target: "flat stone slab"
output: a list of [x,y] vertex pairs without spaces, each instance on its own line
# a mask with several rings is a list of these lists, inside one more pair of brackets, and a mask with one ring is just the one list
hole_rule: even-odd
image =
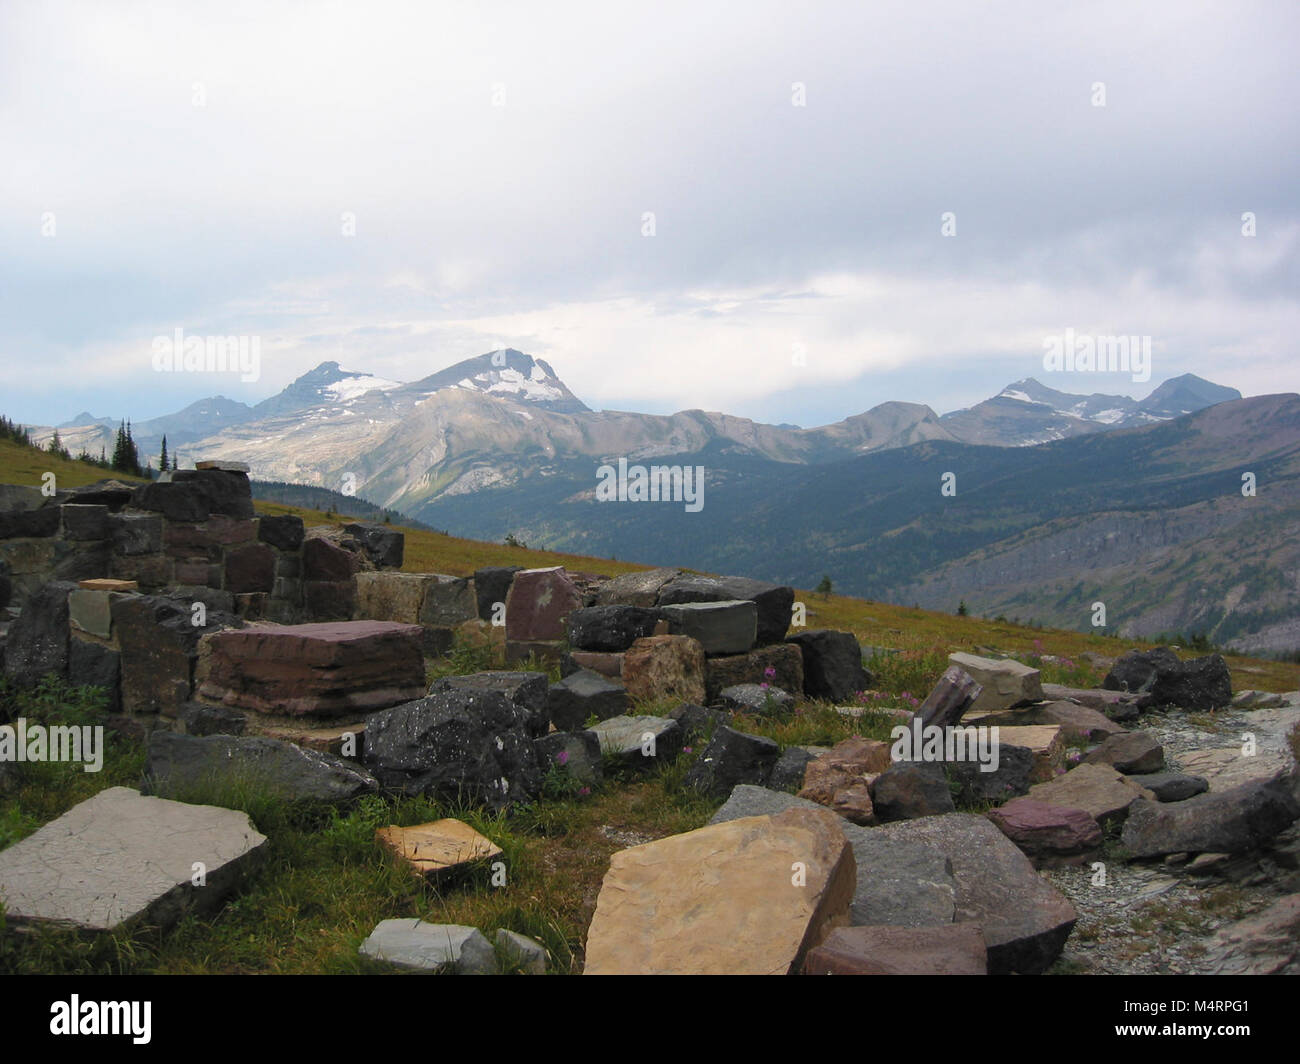
[[630,764],[642,764],[646,767],[653,766],[657,757],[670,759],[679,753],[683,742],[682,731],[677,722],[668,718],[645,715],[641,716],[616,716],[599,722],[588,729],[597,735],[603,755],[616,757]]
[[248,463],[217,460],[204,460],[196,462],[195,469],[200,470],[216,470],[226,472],[247,473],[251,471]]
[[359,952],[364,956],[402,968],[433,971],[449,967],[458,974],[495,974],[497,967],[495,953],[490,942],[475,928],[462,925],[435,924],[411,918],[382,920],[359,947]]
[[888,927],[855,927],[834,929],[823,944],[810,952],[804,968],[804,975],[987,975],[987,950],[980,927],[969,924],[952,924],[947,926],[916,929]]
[[1295,762],[1290,750],[1288,736],[1292,728],[1300,724],[1300,708],[1287,706],[1253,711],[1246,726],[1237,735],[1238,739],[1247,732],[1254,737],[1254,755],[1245,755],[1243,741],[1221,747],[1183,752],[1170,756],[1181,771],[1206,779],[1210,792],[1221,792],[1254,780],[1266,780],[1289,768]]
[[757,608],[751,600],[736,600],[712,602],[697,602],[660,606],[661,613],[669,620],[671,634],[688,636],[697,640],[708,655],[730,655],[747,653],[753,646],[757,637]]
[[949,654],[949,665],[958,667],[974,679],[983,688],[966,712],[978,712],[1010,708],[1015,705],[1040,701],[1044,697],[1039,670],[1012,659],[994,659],[961,652]]
[[124,593],[138,591],[139,585],[137,581],[102,578],[92,578],[78,581],[78,587],[87,590],[119,592]]
[[[10,923],[55,922],[91,931],[107,931],[138,922],[168,929],[191,907],[210,912],[234,888],[266,841],[243,812],[147,797],[130,788],[114,787],[100,792],[16,844],[0,852],[0,896]],[[207,885],[193,885],[200,865]]]
[[377,829],[376,836],[380,842],[422,875],[435,874],[483,859],[497,856],[502,853],[501,848],[464,822],[453,818],[447,818],[411,827],[392,826]]
[[1038,784],[1030,788],[1028,796],[1036,801],[1085,811],[1104,826],[1108,822],[1121,820],[1126,816],[1131,805],[1139,799],[1154,799],[1155,795],[1107,765],[1082,764],[1052,781]]

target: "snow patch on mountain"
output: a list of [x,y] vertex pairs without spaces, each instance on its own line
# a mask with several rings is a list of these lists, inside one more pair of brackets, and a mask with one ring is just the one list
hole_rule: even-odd
[[322,389],[334,400],[344,402],[353,400],[371,391],[387,391],[401,387],[402,383],[371,375],[347,377],[327,385]]

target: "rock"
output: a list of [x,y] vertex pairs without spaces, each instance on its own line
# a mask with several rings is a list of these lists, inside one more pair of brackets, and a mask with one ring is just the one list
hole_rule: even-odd
[[503,852],[500,847],[461,820],[446,817],[437,821],[406,827],[395,825],[377,829],[376,836],[379,842],[420,875],[434,875],[499,855]]
[[954,813],[893,823],[874,830],[892,839],[928,845],[949,859],[956,888],[955,923],[970,922],[982,927],[988,951],[989,974],[1041,974],[1056,960],[1076,921],[1076,913],[1069,901],[1040,876],[1020,850],[985,818],[972,814]]
[[746,654],[716,656],[708,658],[706,665],[706,697],[712,702],[724,688],[746,684],[759,684],[768,683],[787,692],[802,693],[804,689],[803,654],[796,644],[778,643],[774,645],[758,647]]
[[1062,729],[1055,725],[1028,724],[1019,726],[1001,726],[998,732],[1000,745],[1028,749],[1033,757],[1031,782],[1051,781],[1065,766],[1066,749]]
[[1243,690],[1234,695],[1231,701],[1231,707],[1246,710],[1265,708],[1277,708],[1287,704],[1285,699],[1280,695],[1273,693],[1250,690]]
[[778,716],[791,712],[795,707],[795,697],[773,685],[744,684],[725,688],[719,693],[717,701],[720,705],[738,712],[743,712],[763,716]]
[[504,621],[505,614],[505,605],[515,573],[521,571],[522,566],[509,566],[507,567],[486,567],[476,570],[473,575],[473,585],[475,590],[477,614],[482,621],[493,622],[496,618],[496,605],[500,604],[499,618]]
[[987,975],[987,950],[980,927],[973,924],[954,924],[945,927],[909,928],[859,926],[833,929],[823,944],[810,952],[803,970],[806,975]]
[[989,820],[1025,853],[1041,866],[1052,866],[1063,863],[1081,863],[1102,845],[1102,832],[1095,818],[1086,811],[1020,797],[986,813]]
[[1161,802],[1179,802],[1208,791],[1208,783],[1203,777],[1174,772],[1158,772],[1149,774],[1134,774],[1130,776],[1132,782],[1152,792],[1156,799]]
[[503,694],[526,714],[526,728],[533,737],[545,736],[550,723],[547,705],[550,685],[546,674],[532,671],[484,671],[476,673],[438,678],[430,687],[429,694],[442,690],[469,690],[494,691]]
[[[188,911],[210,912],[238,885],[267,839],[256,831],[246,813],[143,796],[130,788],[114,787],[102,791],[0,853],[0,898],[10,925],[51,922],[91,931],[111,931],[141,924],[168,930]],[[204,886],[194,887],[196,867],[204,869]]]
[[705,700],[705,653],[697,640],[684,636],[660,635],[639,639],[624,653],[623,680],[629,697],[635,700],[673,699],[702,704]]
[[595,605],[619,604],[643,607],[653,607],[657,604],[660,591],[668,582],[681,575],[681,570],[660,568],[645,571],[622,574],[602,585],[596,593]]
[[548,954],[544,946],[528,937],[506,929],[498,929],[494,940],[497,952],[508,972],[532,975],[542,975],[546,973]]
[[120,652],[108,645],[72,637],[69,642],[68,677],[77,685],[99,687],[105,692],[107,713],[114,714],[121,713],[121,657]]
[[304,523],[300,516],[287,515],[261,515],[258,519],[258,539],[282,551],[295,552],[302,546],[305,534]]
[[69,621],[73,629],[106,639],[111,637],[111,604],[109,592],[89,590],[78,587],[69,592],[67,602]]
[[286,801],[344,802],[378,790],[377,781],[361,768],[333,756],[262,736],[214,735],[203,737],[157,729],[150,734],[142,791],[184,801],[196,795],[221,805],[223,797],[241,795],[246,787],[264,790]]
[[198,523],[206,521],[211,513],[209,497],[193,483],[156,481],[142,486],[134,493],[133,506],[137,509],[159,513],[170,522],[183,523]]
[[1162,803],[1152,800],[1134,802],[1122,834],[1122,843],[1131,856],[1138,858],[1181,852],[1239,853],[1255,848],[1283,830],[1300,816],[1300,808],[1289,777],[1280,775],[1265,781],[1253,781],[1225,791],[1203,794],[1175,803]]
[[698,737],[711,737],[718,727],[728,725],[733,715],[727,710],[697,706],[690,703],[683,703],[668,713],[669,718],[677,721],[686,740]]
[[1177,756],[1182,771],[1206,779],[1211,793],[1219,792],[1253,780],[1266,780],[1279,773],[1289,771],[1295,763],[1289,737],[1293,729],[1300,727],[1300,708],[1287,707],[1278,709],[1263,709],[1252,711],[1247,729],[1255,744],[1253,756],[1243,754],[1244,732],[1223,735],[1223,741],[1233,744],[1220,748],[1183,750]]
[[1123,820],[1128,814],[1133,803],[1141,799],[1153,799],[1153,795],[1109,766],[1097,764],[1082,764],[1052,781],[1035,785],[1029,789],[1029,797],[1048,804],[1081,809],[1089,813],[1104,827],[1109,823]]
[[347,550],[321,535],[314,535],[306,538],[302,548],[302,573],[305,580],[327,582],[351,582],[361,567],[359,555]]
[[682,732],[676,721],[661,717],[642,715],[638,716],[620,716],[601,721],[590,729],[597,735],[603,756],[615,758],[628,767],[648,769],[657,763],[655,759],[672,760],[680,753],[683,742]]
[[913,716],[923,728],[934,727],[944,728],[956,725],[982,693],[982,687],[975,680],[956,666],[949,666]]
[[931,762],[899,762],[892,765],[875,780],[872,790],[875,813],[880,822],[885,823],[927,816],[941,815],[955,811],[954,799],[942,764]]
[[344,526],[344,532],[353,536],[358,540],[374,565],[379,568],[401,569],[404,558],[404,533],[387,525],[379,523],[351,523]]
[[1117,660],[1103,682],[1105,689],[1125,691],[1142,696],[1142,705],[1174,705],[1187,710],[1206,710],[1228,705],[1231,700],[1231,683],[1228,668],[1220,655],[1215,654],[1183,662],[1166,646],[1148,651],[1128,651]]
[[1146,774],[1158,772],[1164,767],[1164,748],[1146,732],[1138,731],[1110,736],[1083,758],[1084,763],[1107,764],[1127,775]]
[[204,703],[190,702],[184,704],[179,715],[185,734],[193,736],[228,735],[236,736],[244,734],[248,719],[242,714],[223,706],[217,706]]
[[660,606],[695,603],[735,601],[753,601],[756,612],[756,640],[763,645],[782,642],[791,623],[794,592],[792,587],[775,585],[741,577],[711,577],[683,574],[675,577],[660,588],[657,601]]
[[475,928],[461,925],[435,924],[407,917],[381,921],[359,947],[362,956],[389,963],[399,968],[434,971],[447,968],[459,975],[497,974],[496,955],[490,942]]
[[882,741],[868,740],[855,736],[836,744],[829,752],[806,766],[803,789],[799,793],[799,797],[824,805],[855,823],[870,824],[875,820],[868,776],[884,772],[891,765],[889,744]]
[[308,580],[301,584],[303,606],[305,616],[318,622],[350,620],[355,612],[356,590],[354,580],[332,581]]
[[64,538],[77,541],[103,541],[109,537],[109,509],[106,505],[68,504],[61,507]]
[[244,594],[256,592],[271,593],[275,579],[275,556],[272,548],[264,544],[253,544],[227,551],[225,557],[225,590],[235,594]]
[[6,674],[20,685],[35,685],[46,675],[67,676],[69,654],[69,598],[77,585],[67,582],[49,582],[33,593],[9,629],[5,646],[4,665]]
[[1123,734],[1126,730],[1103,713],[1093,708],[1058,699],[1031,711],[1034,723],[1059,726],[1064,735],[1072,737],[1082,737],[1100,740],[1113,735]]
[[477,603],[473,586],[468,579],[438,574],[433,574],[433,579],[426,583],[424,598],[419,617],[419,622],[427,627],[454,627],[477,618]]
[[1000,803],[1028,792],[1035,774],[1036,764],[1033,752],[1027,748],[999,741],[997,767],[989,771],[976,760],[956,760],[945,763],[950,778],[960,788],[957,799],[964,804],[987,802]]
[[603,778],[602,752],[598,736],[591,729],[573,732],[554,732],[533,740],[538,763],[544,774],[554,765],[566,772],[578,783],[590,786],[600,782]]
[[804,693],[810,698],[836,702],[852,701],[859,692],[870,688],[872,681],[870,674],[863,668],[860,647],[852,633],[818,629],[808,629],[787,637],[786,642],[798,646],[802,652],[804,675]]
[[1043,700],[1040,671],[1012,659],[994,659],[963,653],[952,653],[948,659],[950,664],[961,669],[974,679],[983,689],[967,712],[978,712],[1005,709]]
[[198,689],[203,698],[260,713],[300,716],[333,717],[363,713],[419,697],[425,689],[425,673],[421,645],[422,630],[417,626],[378,621],[344,621],[288,626],[268,625],[216,633],[207,640],[198,676]]
[[410,795],[427,794],[454,801],[461,799],[480,802],[497,811],[516,801],[527,801],[539,792],[542,775],[527,727],[529,715],[500,692],[466,689],[437,691],[421,699],[367,716],[364,763],[384,787]]
[[624,654],[586,651],[574,651],[566,655],[561,665],[562,677],[584,669],[595,672],[608,678],[621,681]]
[[46,506],[38,509],[20,510],[0,513],[0,539],[49,537],[56,535],[60,527],[60,509],[54,506]]
[[804,784],[806,766],[816,759],[816,755],[800,747],[793,746],[783,751],[773,768],[765,785],[774,790],[786,792],[796,792],[802,789]]
[[[854,854],[833,816],[823,811],[791,810],[772,817],[760,816],[713,825],[615,853],[602,885],[586,942],[586,974],[791,974],[800,970],[808,950],[820,943],[829,929],[846,922],[855,882]],[[798,864],[802,869],[802,885],[795,886],[791,870]]]
[[188,485],[204,498],[211,513],[250,520],[254,515],[249,480],[246,472],[218,469],[207,470],[178,470],[171,474],[171,483]]
[[707,655],[745,653],[753,646],[756,636],[757,611],[754,603],[744,600],[731,601],[696,602],[660,607],[669,624],[671,634],[688,636],[698,641]]
[[564,620],[570,613],[582,606],[582,598],[578,589],[562,567],[519,570],[515,575],[506,602],[506,634],[508,641],[531,642],[563,639],[565,635]]
[[431,574],[384,571],[359,572],[356,576],[356,611],[359,618],[411,624],[420,623],[426,588],[434,578]]
[[550,686],[547,703],[547,712],[552,723],[561,731],[571,731],[583,729],[591,716],[603,720],[626,714],[631,706],[628,695],[623,686],[593,672],[581,670]]
[[715,798],[722,799],[728,796],[736,785],[742,783],[761,785],[766,782],[780,755],[779,745],[771,739],[741,732],[723,725],[715,731],[707,747],[686,773],[684,784],[694,787]]
[[1101,689],[1074,688],[1060,685],[1043,684],[1044,698],[1056,701],[1070,701],[1089,708],[1096,709],[1113,721],[1119,722],[1133,720],[1141,714],[1140,702],[1143,696],[1126,692]]
[[1292,894],[1278,900],[1266,909],[1217,931],[1209,944],[1201,962],[1203,972],[1214,975],[1300,975],[1300,894]]
[[568,639],[571,646],[580,650],[604,652],[617,652],[626,650],[639,638],[653,635],[656,626],[663,616],[658,609],[623,605],[605,605],[578,609],[569,614],[566,620]]

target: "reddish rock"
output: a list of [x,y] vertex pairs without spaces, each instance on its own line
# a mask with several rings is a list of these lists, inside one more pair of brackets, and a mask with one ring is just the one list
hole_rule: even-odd
[[175,562],[174,569],[174,582],[180,585],[201,586],[220,588],[222,571],[221,566],[217,564],[212,564],[202,560],[184,560]]
[[342,582],[351,580],[361,567],[360,557],[356,553],[346,550],[327,539],[319,537],[310,537],[305,541],[302,549],[303,577],[310,581]]
[[356,603],[356,586],[354,580],[342,581],[306,580],[301,585],[304,609],[309,616],[319,621],[338,621],[350,619],[354,614]]
[[585,651],[575,651],[571,652],[569,656],[575,665],[582,669],[586,669],[611,678],[621,678],[624,654],[620,653]]
[[1086,810],[1050,804],[1030,798],[1015,798],[985,815],[1028,856],[1039,866],[1081,863],[1102,844],[1102,832],[1096,819]]
[[557,641],[565,638],[566,632],[564,621],[568,614],[583,605],[581,592],[562,567],[523,570],[516,573],[506,600],[506,638],[515,642]]
[[349,621],[288,626],[265,626],[220,632],[205,640],[197,678],[198,692],[203,698],[262,713],[332,717],[369,712],[419,698],[425,690],[421,626],[377,621]]
[[672,698],[696,704],[705,702],[705,655],[702,646],[689,636],[659,635],[639,638],[623,655],[622,678],[630,699]]
[[875,818],[870,791],[870,779],[891,767],[890,743],[854,736],[837,744],[831,751],[808,763],[799,797],[824,805],[855,823],[866,825],[874,823]]
[[225,561],[225,589],[235,594],[262,592],[271,593],[275,578],[275,555],[272,548],[264,544],[252,544],[227,551]]
[[972,923],[958,923],[943,926],[916,928],[879,926],[840,927],[832,930],[823,943],[808,954],[802,972],[812,975],[987,975],[987,950],[981,927]]

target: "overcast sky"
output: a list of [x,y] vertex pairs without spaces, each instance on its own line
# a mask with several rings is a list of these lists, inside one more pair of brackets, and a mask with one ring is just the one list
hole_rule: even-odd
[[[1297,150],[1300,6],[1293,2],[887,2],[491,3],[5,3],[0,4],[0,411],[32,424],[63,421],[80,411],[144,420],[213,393],[256,402],[324,359],[406,381],[503,345],[545,358],[589,406],[663,412],[699,406],[781,423],[826,424],[893,398],[927,403],[942,412],[973,403],[1026,376],[1064,390],[1145,395],[1161,380],[1189,371],[1252,394],[1300,390],[1300,154]],[[261,337],[261,378],[153,372],[151,342],[174,331]],[[1126,374],[1045,374],[1044,341],[1070,327],[1078,334],[1150,335],[1154,359],[1148,383]]]

